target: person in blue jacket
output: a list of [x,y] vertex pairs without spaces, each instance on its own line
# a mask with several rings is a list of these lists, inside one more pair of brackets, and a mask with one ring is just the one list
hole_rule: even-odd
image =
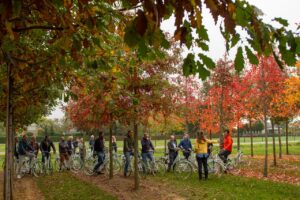
[[187,159],[189,159],[190,156],[192,151],[192,146],[191,142],[189,138],[189,135],[186,133],[185,133],[182,140],[180,142],[178,146],[181,150],[182,149],[184,157]]

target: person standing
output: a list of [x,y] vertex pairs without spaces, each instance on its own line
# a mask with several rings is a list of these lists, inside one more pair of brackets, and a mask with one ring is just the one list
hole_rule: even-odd
[[59,146],[60,162],[60,169],[58,170],[62,170],[62,165],[63,165],[69,170],[68,162],[69,160],[69,147],[67,142],[66,142],[64,137],[62,135],[60,142],[59,141]]
[[114,153],[117,153],[117,146],[116,137],[114,136],[112,136],[112,149]]
[[85,159],[86,153],[85,143],[83,138],[81,138],[78,143],[79,152],[82,163],[83,161],[83,164]]
[[205,176],[205,180],[209,179],[208,178],[208,169],[207,160],[209,155],[208,152],[208,145],[213,143],[217,143],[217,141],[210,140],[206,139],[203,132],[199,132],[201,133],[197,133],[197,138],[195,143],[195,147],[196,159],[198,164],[198,168],[199,180],[202,180],[202,167],[203,165]]
[[103,164],[105,158],[105,154],[104,141],[103,133],[100,131],[99,133],[99,137],[95,140],[94,147],[94,151],[98,158],[98,160],[96,164],[93,169],[94,173],[102,174],[102,172],[98,172],[99,167]]
[[[146,163],[147,165],[147,159],[149,159],[151,163],[152,162],[154,161],[153,157],[154,147],[150,139],[148,134],[146,133],[145,132],[144,136],[141,141],[142,149],[142,159],[145,165]],[[144,169],[143,169],[144,171],[146,170]]]
[[168,170],[167,168],[168,173],[170,171],[173,164],[178,155],[178,150],[177,143],[176,139],[174,135],[172,135],[171,134],[170,139],[167,146],[168,146],[168,151],[169,157]]
[[70,157],[74,152],[74,151],[73,136],[69,136],[68,139],[67,143],[68,147],[68,153]]
[[40,147],[37,141],[36,142],[36,137],[34,136],[32,136],[32,138],[30,142],[30,146],[31,146],[33,150],[33,154],[34,153],[36,158],[37,158]]
[[229,130],[226,130],[225,132],[224,139],[224,143],[222,151],[219,153],[219,157],[223,160],[224,163],[227,163],[228,156],[231,154],[232,150],[233,140],[231,136],[231,134]]
[[[35,153],[34,155],[33,150],[28,141],[27,135],[25,134],[24,134],[19,142],[18,148],[19,158],[19,162],[18,173],[17,178],[21,178],[20,172],[21,174],[21,168],[24,161],[25,163],[25,158],[28,157],[32,161],[32,160],[35,156]],[[32,163],[32,162],[30,162],[30,168]]]
[[42,142],[40,144],[40,148],[42,155],[42,162],[44,166],[45,164],[46,159],[49,159],[51,150],[52,147],[54,153],[56,153],[56,151],[55,147],[53,143],[49,138],[50,137],[46,135]]
[[182,149],[184,157],[188,160],[191,154],[192,150],[192,146],[191,142],[189,138],[189,135],[186,133],[185,133],[183,138],[180,142],[178,146],[181,150]]
[[94,144],[95,142],[94,135],[91,135],[89,141],[89,146],[92,153],[94,150]]
[[130,164],[131,158],[132,154],[133,156],[134,149],[134,145],[133,132],[129,130],[126,137],[124,139],[123,151],[125,158],[124,174],[125,178],[128,174],[128,169]]

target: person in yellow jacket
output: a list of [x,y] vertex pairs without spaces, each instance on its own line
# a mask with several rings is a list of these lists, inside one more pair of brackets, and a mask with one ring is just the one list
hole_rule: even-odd
[[208,152],[208,144],[211,143],[218,143],[217,141],[211,140],[206,139],[203,132],[199,132],[201,133],[197,133],[197,138],[195,144],[195,149],[196,157],[198,165],[199,180],[202,180],[202,166],[204,167],[205,179],[206,181],[208,178],[208,172],[207,159],[209,155]]

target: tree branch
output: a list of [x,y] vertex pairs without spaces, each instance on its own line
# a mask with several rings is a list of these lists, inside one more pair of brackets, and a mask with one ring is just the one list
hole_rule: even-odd
[[11,29],[15,32],[20,32],[30,30],[36,29],[49,30],[63,30],[67,28],[62,27],[48,26],[34,25],[32,26],[25,27],[15,28]]

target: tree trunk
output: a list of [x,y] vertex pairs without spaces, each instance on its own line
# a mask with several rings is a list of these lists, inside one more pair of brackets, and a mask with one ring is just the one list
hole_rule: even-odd
[[134,188],[135,190],[139,190],[139,179],[138,162],[138,150],[139,152],[138,147],[138,126],[135,118],[134,125],[134,180],[135,180],[134,184]]
[[11,64],[8,64],[7,71],[7,79],[8,83],[7,90],[7,103],[6,124],[6,138],[5,159],[4,180],[4,190],[3,197],[4,195],[4,200],[12,200],[13,198],[13,174],[12,176],[13,170],[13,153],[14,141],[13,120],[13,105],[12,101],[13,85],[13,81],[11,73]]
[[273,162],[274,166],[277,166],[276,155],[276,149],[275,136],[274,123],[272,119],[271,121],[272,130],[272,134],[273,148]]
[[289,151],[288,142],[288,125],[289,123],[287,118],[286,123],[286,154],[289,155]]
[[212,134],[211,129],[209,134],[211,134],[209,136],[211,141],[212,138]]
[[250,146],[251,150],[251,157],[255,156],[254,155],[253,150],[253,137],[252,126],[252,122],[253,121],[249,120],[250,135],[250,144],[251,148]]
[[279,148],[279,157],[281,160],[282,156],[282,146],[281,137],[281,133],[279,123],[278,125],[278,134]]
[[239,127],[239,123],[237,126],[237,148],[239,152],[240,150],[240,140]]
[[110,163],[109,164],[109,179],[112,179],[113,177],[113,156],[112,141],[112,136],[113,132],[112,134],[113,125],[112,116],[110,116],[110,121],[111,119],[109,129],[109,159]]
[[219,112],[220,116],[219,115],[220,119],[220,131],[219,135],[220,147],[219,145],[220,150],[222,150],[224,145],[223,130],[224,125],[223,122],[224,124],[223,117],[223,105],[224,95],[223,86],[222,88],[220,100],[220,114]]
[[264,119],[265,135],[265,153],[264,168],[264,177],[267,177],[268,175],[268,132],[267,123],[267,119],[266,112],[264,112]]

